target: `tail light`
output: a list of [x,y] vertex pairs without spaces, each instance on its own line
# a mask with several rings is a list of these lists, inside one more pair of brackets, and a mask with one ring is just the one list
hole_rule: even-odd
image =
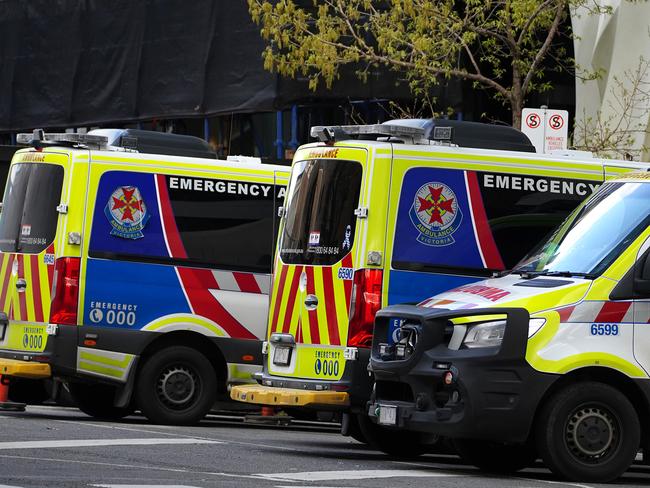
[[371,347],[372,341],[373,327],[375,315],[381,305],[383,270],[377,269],[364,269],[355,271],[352,292],[352,297],[350,307],[350,321],[348,337],[348,346],[353,347],[362,347],[367,348]]
[[66,325],[77,325],[77,319],[79,288],[79,280],[80,258],[70,257],[56,259],[55,265],[52,289],[53,294],[50,311],[50,323]]

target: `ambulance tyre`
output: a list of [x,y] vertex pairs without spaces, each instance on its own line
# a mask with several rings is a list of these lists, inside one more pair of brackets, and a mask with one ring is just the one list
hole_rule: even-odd
[[534,446],[523,444],[506,444],[482,440],[468,439],[453,439],[453,445],[462,460],[477,467],[484,471],[499,474],[507,474],[516,472],[532,465],[537,457],[537,453]]
[[158,351],[145,362],[138,374],[135,391],[136,403],[144,415],[153,423],[175,425],[190,425],[199,422],[209,411],[216,401],[217,389],[217,375],[210,361],[198,350],[184,346],[172,346]]
[[411,458],[419,456],[427,452],[434,442],[427,442],[430,436],[426,434],[411,431],[394,429],[375,424],[366,415],[358,414],[357,417],[360,432],[367,443],[372,447],[394,457],[403,458]]
[[536,441],[541,457],[549,468],[557,475],[569,480],[604,483],[614,480],[624,473],[634,460],[640,445],[640,423],[636,410],[626,396],[615,388],[603,383],[587,381],[571,385],[557,392],[546,402],[537,419],[536,432]]
[[133,413],[135,409],[133,406],[123,407],[118,407],[114,406],[116,388],[108,385],[100,384],[78,383],[70,383],[69,386],[71,396],[77,407],[83,412],[92,417],[103,420],[119,420]]

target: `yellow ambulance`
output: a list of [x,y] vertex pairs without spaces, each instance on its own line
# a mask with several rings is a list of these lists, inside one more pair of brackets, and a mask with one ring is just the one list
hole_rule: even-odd
[[295,154],[279,238],[262,372],[255,375],[259,385],[242,385],[231,389],[232,398],[249,403],[343,411],[343,433],[399,453],[404,447],[429,442],[369,423],[365,407],[371,393],[372,379],[367,371],[375,312],[384,306],[399,303],[417,303],[435,293],[468,284],[511,268],[607,178],[642,166],[629,162],[605,162],[583,153],[536,154],[528,139],[514,128],[466,122],[416,119],[366,126],[313,127],[312,135],[321,141],[300,147]]
[[252,162],[218,161],[206,142],[194,137],[145,131],[104,129],[82,134],[45,134],[41,130],[18,138],[31,147],[18,151],[12,160],[0,217],[0,374],[7,377],[52,378],[69,389],[81,410],[96,417],[119,418],[138,408],[153,422],[184,424],[199,421],[231,384],[245,382],[261,365],[261,340],[265,336],[272,265],[277,231],[277,207],[282,205],[289,168]]
[[558,476],[576,481],[607,482],[620,476],[632,463],[641,447],[647,456],[650,435],[650,173],[631,173],[607,182],[506,276],[461,286],[423,301],[419,306],[398,305],[380,310],[375,323],[371,367],[376,381],[367,412],[374,421],[387,428],[452,437],[461,455],[479,467],[493,471],[513,471],[528,466],[539,455]]

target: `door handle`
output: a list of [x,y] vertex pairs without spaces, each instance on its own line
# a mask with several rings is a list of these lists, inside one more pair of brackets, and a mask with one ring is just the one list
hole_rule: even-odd
[[27,287],[27,283],[25,279],[23,278],[19,278],[16,282],[16,287],[18,292],[24,292]]
[[315,295],[311,294],[308,294],[304,302],[305,306],[305,308],[309,311],[311,311],[316,309],[318,305],[318,299]]

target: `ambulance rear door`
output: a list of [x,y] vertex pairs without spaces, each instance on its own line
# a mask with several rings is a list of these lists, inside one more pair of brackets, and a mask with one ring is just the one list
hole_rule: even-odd
[[284,334],[290,343],[276,344],[271,340],[268,369],[271,374],[301,378],[336,380],[341,378],[346,363],[342,353],[348,342],[349,312],[355,266],[358,260],[360,228],[363,224],[356,214],[359,207],[367,161],[367,149],[337,147],[333,148],[305,148],[297,152],[292,171],[285,207],[285,217],[281,226],[273,285],[268,332],[272,340],[274,334]]
[[64,181],[68,180],[70,172],[70,156],[66,151],[58,152],[51,150],[46,152],[28,151],[20,152],[15,155],[8,176],[0,219],[0,309],[7,315],[9,322],[6,327],[0,325],[0,346],[3,350],[25,353],[39,353],[45,350],[47,341],[46,326],[50,317],[51,292],[56,257],[63,243],[62,238],[65,223],[57,208],[68,198],[68,189]]

